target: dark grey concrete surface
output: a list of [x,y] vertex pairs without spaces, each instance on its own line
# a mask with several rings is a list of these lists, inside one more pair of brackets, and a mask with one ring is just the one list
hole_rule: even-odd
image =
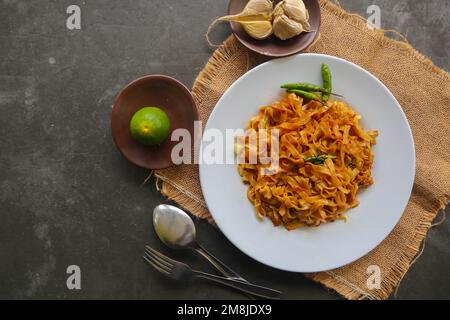
[[[141,258],[144,243],[163,249],[152,230],[151,213],[155,205],[166,201],[155,189],[153,180],[145,187],[139,187],[149,172],[135,167],[122,158],[115,148],[110,135],[111,105],[116,94],[128,82],[144,74],[161,73],[178,78],[189,86],[211,54],[203,36],[209,23],[214,17],[225,13],[227,0],[97,0],[93,1],[65,0],[24,1],[20,0],[0,0],[0,299],[44,298],[90,299],[207,298],[243,298],[240,294],[204,283],[196,283],[190,286],[169,281],[150,269]],[[450,35],[449,0],[422,1],[340,0],[344,7],[351,11],[366,15],[367,5],[376,4],[382,8],[382,27],[401,31],[416,48],[446,70],[450,69],[449,55]],[[306,279],[301,275],[277,271],[257,263],[240,252],[217,230],[206,223],[198,221],[199,236],[204,245],[250,280],[280,289],[291,299],[338,299],[338,295]],[[417,299],[450,298],[449,249],[450,221],[430,231],[427,237],[425,252],[404,279],[398,295],[400,299]],[[80,5],[82,12],[82,30],[69,31],[66,27],[66,8],[71,4]],[[66,267],[73,264],[81,266],[81,291],[71,291],[66,288]],[[202,260],[187,253],[175,253],[194,265],[209,270]],[[229,32],[228,26],[218,26],[214,34],[215,39],[224,39]]]

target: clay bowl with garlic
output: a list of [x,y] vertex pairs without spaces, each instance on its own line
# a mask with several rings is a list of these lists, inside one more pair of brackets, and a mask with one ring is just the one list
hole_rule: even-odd
[[[274,35],[262,40],[252,38],[243,28],[239,22],[230,22],[231,30],[240,43],[249,49],[262,55],[270,57],[283,57],[292,55],[300,52],[308,48],[318,38],[321,21],[321,14],[319,0],[303,0],[305,6],[309,14],[309,23],[311,28],[311,32],[304,32],[292,38],[285,40],[281,40]],[[228,8],[228,14],[232,15],[240,13],[244,9],[248,2],[248,0],[230,0]],[[273,1],[274,7],[281,1],[279,0]]]

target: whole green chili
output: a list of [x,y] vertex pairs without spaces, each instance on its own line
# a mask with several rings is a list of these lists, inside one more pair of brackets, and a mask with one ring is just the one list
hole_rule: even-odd
[[[309,92],[313,92],[328,93],[328,91],[321,87],[317,85],[305,83],[294,83],[290,84],[285,84],[280,87],[287,90],[300,90]],[[332,95],[343,98],[345,97],[341,95],[331,92],[330,95]]]
[[290,90],[299,90],[311,92],[318,92],[323,90],[324,89],[319,86],[314,84],[303,82],[299,83],[296,83],[284,84],[280,87],[282,88]]
[[329,99],[332,91],[332,80],[330,68],[325,64],[322,64],[322,73],[323,83],[323,87],[325,90],[326,91],[322,93],[322,102],[326,103]]
[[301,90],[292,89],[288,89],[290,90],[286,90],[290,93],[294,93],[297,95],[307,99],[320,101],[320,97],[317,95],[313,93]]

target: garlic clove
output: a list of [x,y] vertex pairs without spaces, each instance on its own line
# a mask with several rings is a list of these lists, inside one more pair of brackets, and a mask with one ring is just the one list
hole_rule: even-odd
[[250,0],[245,7],[243,11],[243,12],[247,12],[247,14],[262,14],[271,15],[271,14],[273,10],[273,5],[272,1],[268,0]]
[[289,18],[297,21],[298,22],[308,21],[309,19],[309,14],[302,0],[285,0],[284,6],[284,12]]
[[278,3],[273,10],[273,17],[275,18],[284,14],[284,10],[283,6],[285,2],[284,0]]
[[304,4],[303,0],[283,0],[276,5],[273,12],[274,20],[273,22],[274,34],[281,39],[284,40],[291,38],[305,31],[309,32],[311,28],[309,22],[309,13]]
[[294,20],[289,18],[285,15],[281,15],[276,17],[273,22],[273,32],[278,38],[282,40],[286,40],[296,36],[305,31],[302,24]]
[[311,31],[311,27],[309,22],[307,21],[302,21],[304,22],[299,22],[301,23],[304,30],[304,31],[309,32]]
[[258,40],[260,40],[265,39],[271,35],[272,35],[273,31],[272,23],[269,21],[260,21],[256,22],[249,22],[243,23],[241,24],[245,31],[252,37]]

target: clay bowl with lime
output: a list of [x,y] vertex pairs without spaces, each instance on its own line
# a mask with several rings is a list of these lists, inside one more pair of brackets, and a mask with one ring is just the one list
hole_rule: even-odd
[[188,130],[192,138],[194,134],[194,123],[198,118],[198,113],[192,96],[189,90],[179,81],[170,77],[162,75],[148,75],[135,80],[127,85],[117,96],[113,106],[111,123],[112,135],[118,149],[124,157],[134,164],[147,169],[163,169],[174,165],[171,156],[172,148],[180,142],[171,140],[172,131],[180,128]]

